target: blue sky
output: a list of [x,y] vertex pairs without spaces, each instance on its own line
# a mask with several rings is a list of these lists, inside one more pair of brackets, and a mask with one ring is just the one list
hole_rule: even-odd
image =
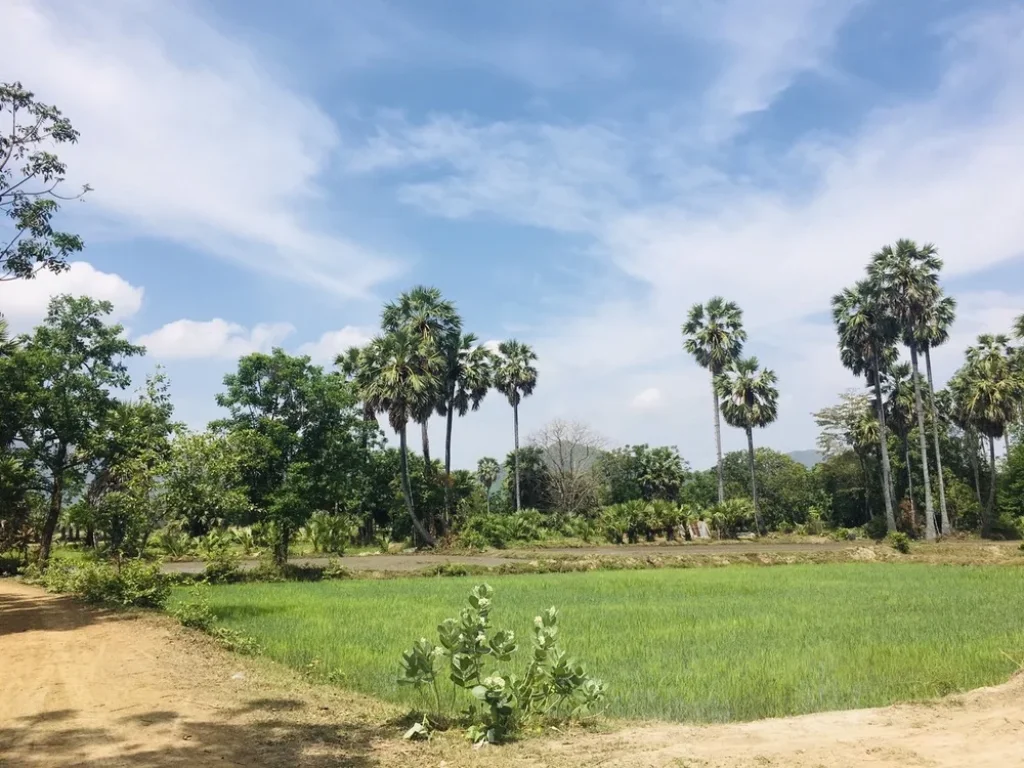
[[[486,341],[517,336],[539,351],[540,384],[521,412],[526,435],[554,417],[585,421],[611,443],[674,443],[696,467],[713,461],[709,381],[682,352],[679,327],[690,304],[721,293],[744,307],[751,351],[780,375],[780,420],[756,439],[785,451],[812,447],[816,432],[810,413],[857,383],[840,368],[826,312],[830,295],[856,278],[873,249],[903,236],[936,243],[946,261],[946,287],[961,303],[952,341],[935,356],[940,379],[954,371],[963,348],[980,331],[1004,331],[1024,307],[1024,80],[1024,7],[1008,0],[776,0],[527,0],[515,4],[445,0],[308,0],[303,3],[8,0],[0,8],[0,26],[16,31],[0,51],[0,80],[19,80],[70,115],[83,137],[66,155],[73,180],[96,188],[84,202],[65,206],[63,224],[84,234],[88,247],[67,275],[0,285],[0,308],[17,327],[31,327],[54,292],[82,292],[113,300],[132,336],[150,349],[138,372],[166,366],[181,418],[197,428],[218,415],[213,397],[238,355],[279,345],[322,362],[372,334],[381,302],[417,283],[435,284],[460,306],[467,326]],[[494,396],[456,427],[455,464],[469,467],[482,454],[503,455],[511,446],[510,408]],[[743,448],[743,435],[726,430],[726,448]]]

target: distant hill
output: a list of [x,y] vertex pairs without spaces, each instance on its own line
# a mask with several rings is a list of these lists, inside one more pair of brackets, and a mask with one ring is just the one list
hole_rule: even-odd
[[811,449],[789,452],[787,456],[809,468],[813,467],[822,460],[822,454],[816,450]]

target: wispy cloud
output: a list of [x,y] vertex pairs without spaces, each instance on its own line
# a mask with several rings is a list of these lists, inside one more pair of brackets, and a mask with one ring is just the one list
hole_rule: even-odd
[[322,199],[318,181],[339,141],[335,125],[314,103],[280,82],[260,64],[254,52],[231,40],[183,6],[163,3],[126,4],[106,1],[60,6],[29,0],[11,0],[0,7],[0,27],[16,31],[0,49],[0,65],[7,79],[21,78],[42,100],[60,105],[82,134],[80,146],[64,151],[75,180],[87,180],[96,189],[87,202],[89,212],[102,212],[137,232],[172,239],[281,278],[314,284],[342,295],[360,295],[398,270],[396,263],[307,218],[304,212]]
[[369,342],[373,335],[373,329],[357,326],[346,326],[340,329],[325,332],[317,340],[304,343],[298,347],[297,354],[309,356],[314,363],[330,367],[338,355],[343,353],[352,347],[362,346]]

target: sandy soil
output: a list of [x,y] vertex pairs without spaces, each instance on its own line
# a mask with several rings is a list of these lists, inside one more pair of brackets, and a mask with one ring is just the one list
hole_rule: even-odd
[[650,725],[597,734],[581,732],[529,739],[508,747],[472,750],[453,733],[423,745],[400,742],[396,708],[325,686],[310,686],[298,675],[265,661],[237,657],[157,616],[131,616],[89,609],[9,580],[0,580],[0,766],[15,768],[82,766],[89,768],[168,768],[172,766],[253,766],[319,768],[330,766],[673,766],[695,768],[933,767],[1014,768],[1024,765],[1024,674],[1003,686],[971,692],[931,703],[719,726]]

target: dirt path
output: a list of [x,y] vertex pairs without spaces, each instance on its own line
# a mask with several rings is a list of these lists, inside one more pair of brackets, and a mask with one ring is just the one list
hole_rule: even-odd
[[929,704],[823,714],[743,724],[700,727],[661,725],[629,728],[602,735],[584,733],[528,741],[498,749],[474,751],[452,733],[425,745],[399,742],[395,708],[328,687],[307,685],[300,677],[270,663],[231,655],[156,616],[132,617],[88,609],[9,580],[0,580],[0,767],[17,768],[80,766],[91,768],[169,768],[173,766],[251,766],[317,768],[332,766],[687,766],[691,768],[837,768],[867,766],[871,768],[1019,768],[1024,766],[1024,675],[1001,687],[977,691]]

